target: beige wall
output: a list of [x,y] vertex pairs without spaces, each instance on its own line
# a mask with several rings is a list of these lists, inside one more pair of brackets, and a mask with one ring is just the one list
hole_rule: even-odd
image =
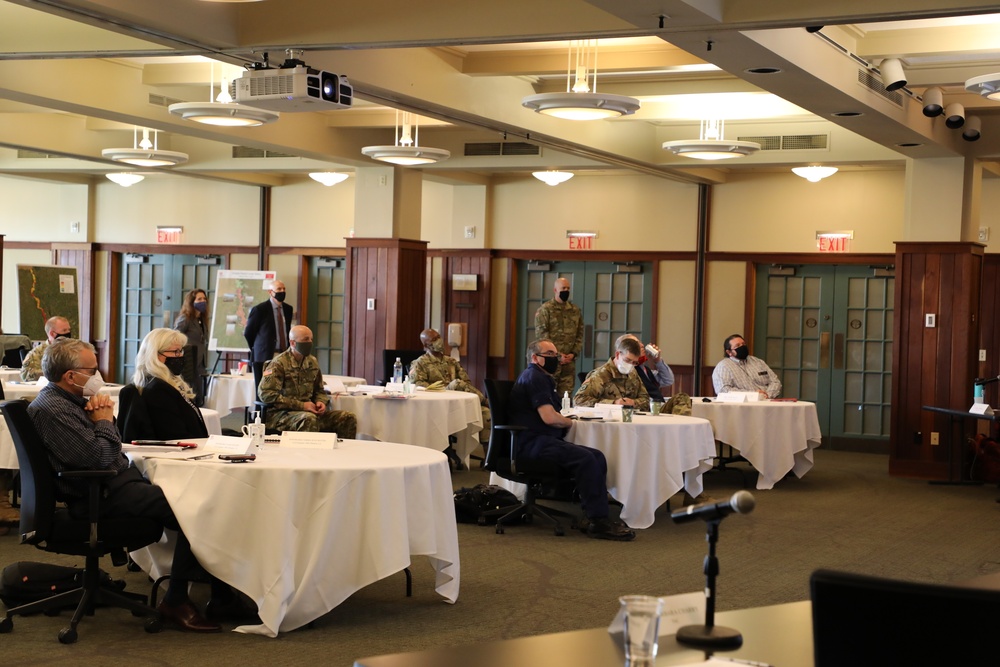
[[[274,187],[271,191],[271,244],[277,246],[294,246],[344,248],[354,224],[355,210],[354,200],[355,194],[353,177],[335,186],[326,187],[308,178],[280,187]],[[257,245],[257,237],[255,232],[252,236],[241,235],[236,245]],[[257,223],[254,217],[252,228],[256,229]]]
[[695,290],[695,262],[664,261],[659,263],[659,307],[657,321],[657,333],[653,342],[659,347],[664,360],[668,363],[689,365],[693,363],[693,349]]
[[[0,210],[0,233],[6,234],[5,241],[25,241],[84,242],[88,241],[88,184],[77,184],[55,183],[26,178],[0,177],[0,201],[4,202]],[[80,231],[76,233],[71,232],[72,222],[80,222]]]
[[705,352],[703,363],[713,365],[722,358],[722,345],[726,337],[734,333],[743,333],[745,312],[747,305],[745,298],[746,280],[746,262],[710,262],[707,268],[705,326],[703,343]]

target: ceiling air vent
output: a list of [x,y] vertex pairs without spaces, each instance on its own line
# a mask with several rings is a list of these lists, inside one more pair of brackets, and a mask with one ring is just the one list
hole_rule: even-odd
[[176,103],[181,103],[185,101],[180,99],[172,98],[163,95],[155,94],[148,94],[148,102],[153,105],[157,106],[166,107]]
[[793,150],[826,150],[829,145],[829,134],[816,134],[814,135],[781,135],[759,136],[739,136],[737,140],[754,142],[760,144],[762,151]]
[[465,144],[464,156],[487,157],[516,156],[536,156],[540,155],[540,147],[534,144],[530,144],[525,142],[483,142],[479,143],[469,143]]
[[884,84],[879,77],[875,76],[868,70],[859,68],[857,79],[859,84],[889,101],[902,109],[903,103],[903,96],[901,92],[897,91],[887,91]]
[[232,158],[286,158],[295,156],[286,153],[242,146],[232,146]]
[[60,155],[55,155],[42,152],[24,149],[17,149],[17,159],[37,159],[54,158],[65,157]]

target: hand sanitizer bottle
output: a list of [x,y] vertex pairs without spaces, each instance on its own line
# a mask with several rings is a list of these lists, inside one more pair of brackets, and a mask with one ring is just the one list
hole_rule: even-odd
[[562,398],[561,411],[564,415],[570,411],[571,407],[571,400],[568,394],[568,391],[565,391]]

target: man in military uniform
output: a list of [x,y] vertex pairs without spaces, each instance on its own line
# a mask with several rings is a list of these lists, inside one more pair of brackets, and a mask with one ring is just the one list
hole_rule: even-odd
[[635,370],[643,351],[640,341],[632,334],[625,334],[617,339],[615,346],[615,354],[606,363],[589,374],[575,395],[574,405],[591,407],[598,403],[618,404],[640,410],[649,410],[649,396],[641,379]]
[[559,366],[554,376],[560,398],[566,392],[572,392],[576,381],[576,371],[575,360],[582,351],[584,326],[580,308],[569,302],[570,284],[566,278],[558,278],[554,284],[554,298],[544,303],[535,313],[535,339],[550,339],[556,346],[559,353]]
[[426,387],[436,382],[440,382],[448,390],[460,391],[475,394],[480,400],[482,414],[483,428],[479,435],[480,442],[484,444],[488,443],[491,426],[490,413],[485,396],[472,383],[469,377],[458,361],[444,354],[444,346],[440,333],[433,329],[426,329],[420,333],[420,340],[425,353],[411,364],[409,375],[410,382],[419,386]]
[[258,391],[261,400],[268,404],[266,428],[276,430],[336,432],[340,438],[354,439],[357,431],[357,417],[352,412],[331,410],[329,405],[330,397],[325,388],[316,357],[312,355],[313,335],[308,327],[299,325],[291,328],[289,335],[290,347],[278,355],[265,367]]
[[55,316],[48,319],[45,324],[44,329],[47,336],[47,340],[30,351],[23,360],[20,375],[22,381],[29,382],[37,381],[42,375],[41,363],[45,352],[51,342],[59,338],[72,338],[70,323],[65,317]]

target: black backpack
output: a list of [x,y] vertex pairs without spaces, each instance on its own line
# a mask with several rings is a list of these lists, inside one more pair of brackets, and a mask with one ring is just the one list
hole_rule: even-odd
[[[0,599],[8,609],[49,597],[53,595],[82,587],[83,568],[36,562],[16,562],[5,567],[0,574]],[[108,573],[102,570],[99,575],[101,586],[121,591],[126,586],[124,581],[112,579]],[[76,603],[67,603],[67,608],[75,608]]]
[[476,523],[480,525],[486,525],[491,518],[497,518],[504,515],[520,503],[515,495],[509,491],[497,485],[479,484],[471,488],[461,488],[454,493],[456,520],[460,523]]

